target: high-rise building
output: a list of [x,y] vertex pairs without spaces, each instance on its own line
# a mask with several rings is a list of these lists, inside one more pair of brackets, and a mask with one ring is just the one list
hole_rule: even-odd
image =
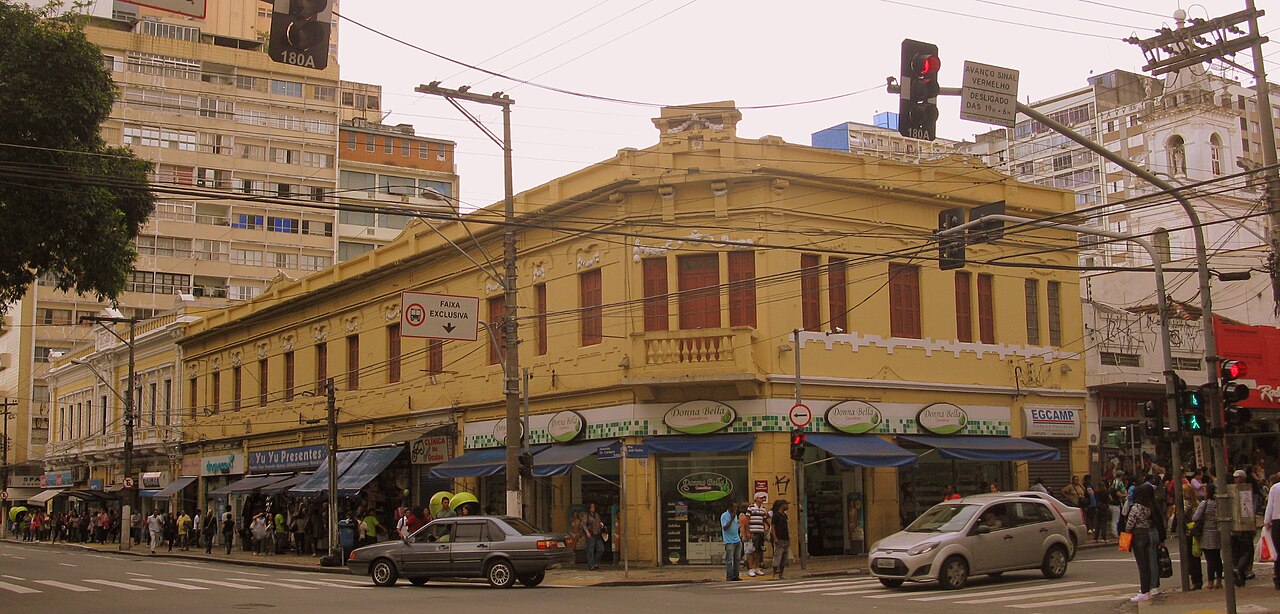
[[813,133],[811,139],[811,146],[908,162],[914,162],[954,153],[961,142],[941,138],[931,141],[904,137],[898,131],[898,113],[884,112],[874,116],[872,125],[855,122],[847,122]]

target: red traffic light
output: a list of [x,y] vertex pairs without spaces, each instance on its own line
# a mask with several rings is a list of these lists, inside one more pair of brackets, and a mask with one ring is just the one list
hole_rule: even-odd
[[1219,372],[1222,379],[1230,381],[1246,375],[1248,371],[1246,362],[1235,360],[1224,360],[1220,365]]
[[928,77],[935,75],[939,72],[941,65],[941,59],[936,55],[916,55],[913,62],[913,67],[919,76]]
[[794,429],[791,434],[791,445],[796,446],[803,445],[806,439],[806,435],[804,431],[798,429]]

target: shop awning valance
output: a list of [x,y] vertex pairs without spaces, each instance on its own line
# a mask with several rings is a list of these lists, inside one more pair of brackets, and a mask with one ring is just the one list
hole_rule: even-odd
[[1057,460],[1061,457],[1059,451],[1051,447],[1021,438],[972,436],[934,436],[913,435],[898,437],[903,441],[933,448],[944,458],[959,460],[984,461],[1042,461]]
[[550,477],[568,474],[576,463],[589,456],[594,455],[599,448],[612,446],[618,443],[618,439],[610,439],[553,445],[534,456],[534,466],[533,473],[534,477]]
[[[467,452],[448,461],[435,465],[428,474],[433,478],[456,478],[492,476],[505,474],[506,466],[506,448],[487,448]],[[540,453],[549,446],[543,445],[530,446],[530,452],[536,455]]]
[[162,489],[155,491],[154,498],[162,498],[171,496],[179,492],[197,480],[198,478],[194,476],[181,476]]
[[687,436],[658,436],[645,438],[644,444],[650,453],[689,453],[748,452],[753,449],[755,438],[753,434],[729,434],[725,435]]
[[59,495],[64,493],[67,489],[49,489],[38,493],[26,499],[28,504],[44,506],[51,500]]
[[68,490],[63,493],[68,496],[80,499],[89,502],[99,502],[114,501],[120,499],[116,495],[103,491],[99,491],[78,489],[76,490]]
[[313,473],[305,473],[291,477],[279,482],[262,487],[258,492],[267,495],[275,495],[283,493],[309,479]]
[[[329,474],[327,461],[326,461],[321,463],[316,472],[304,481],[287,491],[288,495],[294,497],[303,497],[318,496],[328,491]],[[337,474],[340,478],[347,469],[360,459],[362,450],[347,450],[336,452]]]
[[337,484],[338,494],[342,496],[351,496],[356,494],[391,464],[404,449],[400,446],[359,450],[360,456],[346,471],[340,474]]
[[263,475],[249,476],[208,493],[208,496],[220,497],[234,494],[239,495],[247,494],[253,492],[259,488],[273,484],[289,478],[292,475],[286,474],[273,474],[271,475]]
[[807,434],[807,442],[833,455],[840,464],[850,467],[901,467],[915,464],[918,456],[899,446],[873,435],[843,435],[824,433]]

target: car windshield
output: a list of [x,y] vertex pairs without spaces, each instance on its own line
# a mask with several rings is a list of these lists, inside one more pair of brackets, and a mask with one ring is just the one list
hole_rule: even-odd
[[507,525],[522,535],[542,535],[546,533],[538,529],[523,520],[515,518],[506,518],[504,520]]
[[906,532],[956,532],[962,530],[978,510],[980,506],[947,504],[934,506],[919,517],[906,528]]

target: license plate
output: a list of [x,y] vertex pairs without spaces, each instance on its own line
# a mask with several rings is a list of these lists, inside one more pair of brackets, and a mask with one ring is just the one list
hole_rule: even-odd
[[896,565],[896,561],[892,559],[877,559],[875,563],[876,567],[881,568],[894,568]]

